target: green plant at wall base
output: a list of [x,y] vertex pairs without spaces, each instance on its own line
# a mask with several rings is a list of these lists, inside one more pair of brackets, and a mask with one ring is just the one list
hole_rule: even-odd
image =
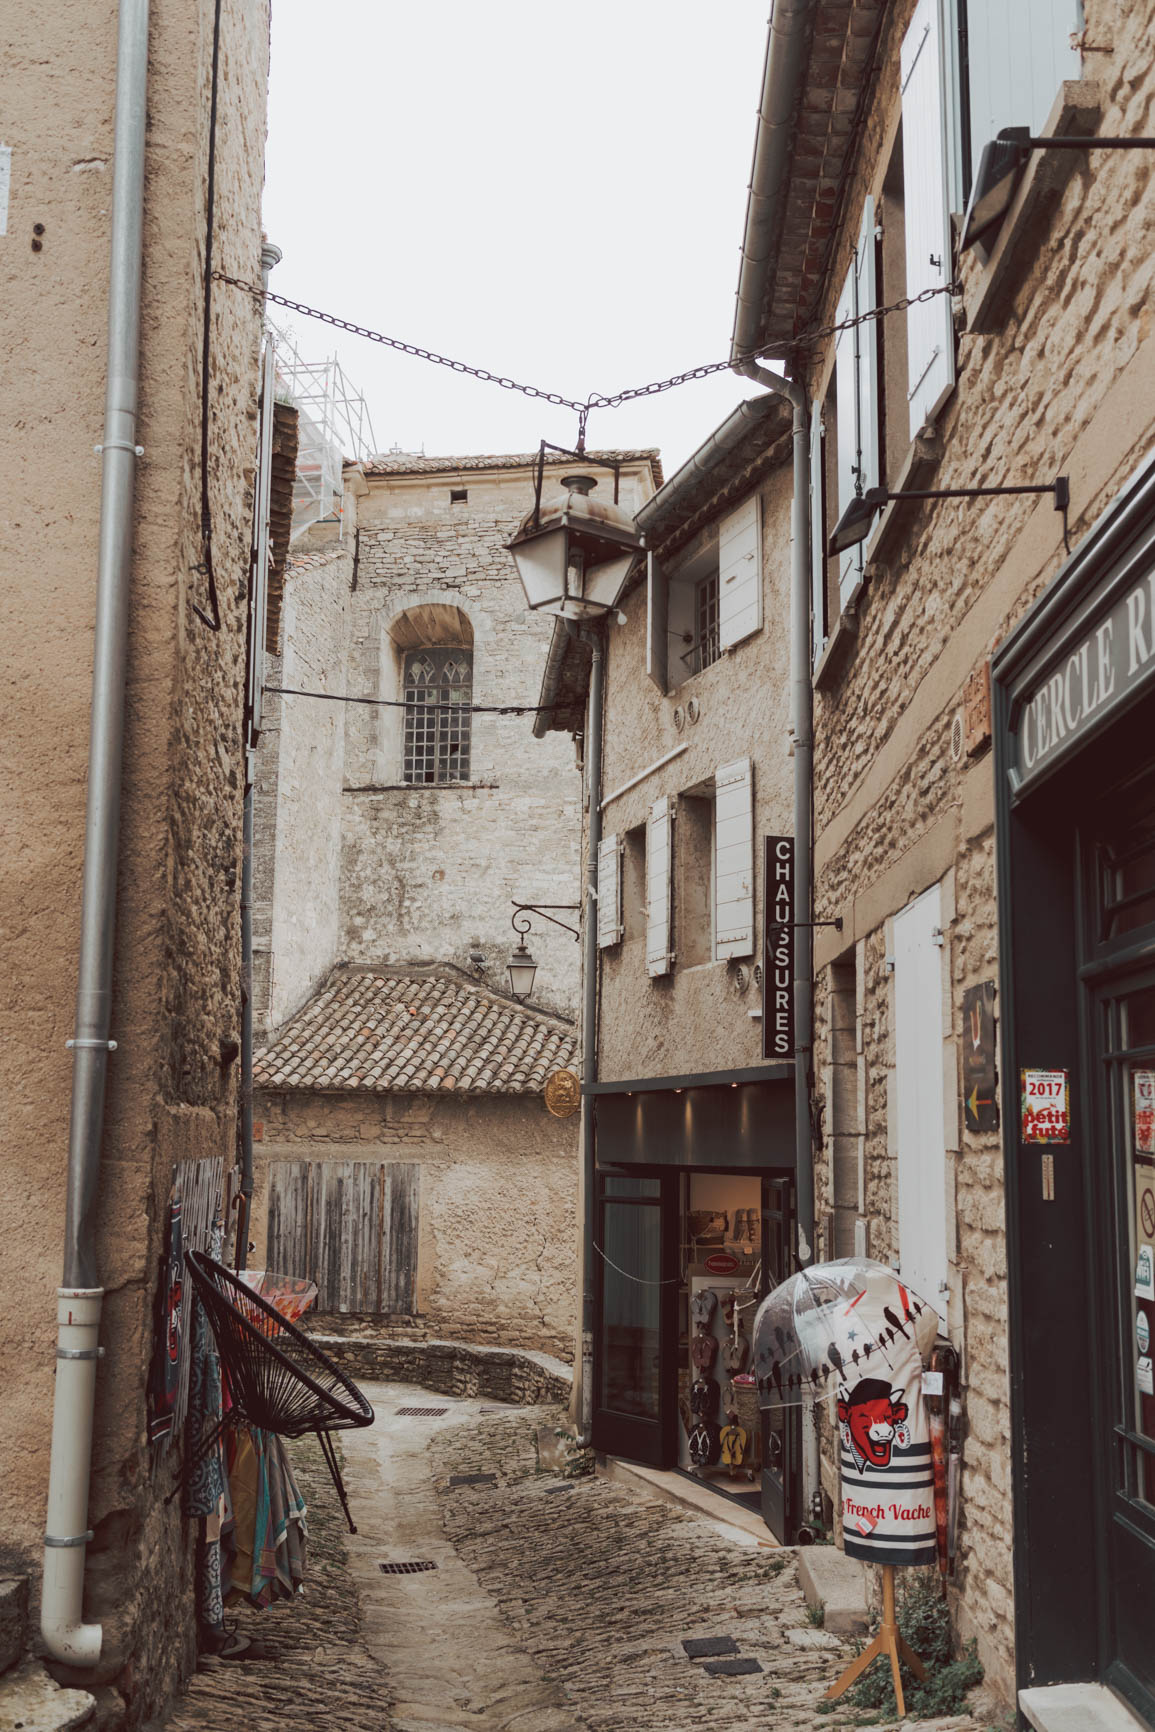
[[823,1627],[825,1618],[825,1607],[823,1602],[819,1601],[815,1604],[807,1606],[807,1614],[808,1622],[813,1626],[819,1628]]
[[[949,1612],[936,1577],[928,1576],[910,1582],[899,1603],[897,1616],[900,1632],[928,1669],[925,1683],[918,1683],[904,1665],[902,1672],[906,1711],[911,1718],[932,1718],[956,1714],[962,1709],[967,1692],[982,1681],[983,1669],[972,1641],[959,1658],[952,1660]],[[896,1717],[897,1710],[888,1657],[881,1654],[846,1694],[844,1702],[864,1710],[881,1710],[884,1717]]]

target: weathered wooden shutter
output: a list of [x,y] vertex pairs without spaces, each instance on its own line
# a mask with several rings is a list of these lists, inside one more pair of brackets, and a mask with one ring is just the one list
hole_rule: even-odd
[[621,888],[622,852],[618,836],[613,834],[603,838],[599,844],[597,867],[597,941],[599,949],[616,945],[623,937]]
[[[858,462],[858,399],[855,331],[853,327],[839,333],[836,339],[835,367],[837,441],[838,516],[855,496]],[[863,561],[861,545],[856,545],[839,556],[839,607],[842,612],[854,600],[861,582]],[[856,297],[856,266],[852,262],[835,314],[835,323],[840,324],[854,316]]]
[[[901,49],[906,285],[907,297],[945,286],[950,281],[952,236],[949,222],[948,165],[952,150],[947,135],[941,0],[919,0]],[[955,383],[954,331],[950,295],[938,294],[907,309],[909,427],[912,440],[934,417]]]
[[899,1253],[902,1278],[945,1315],[947,1270],[946,1161],[942,948],[935,936],[941,925],[940,889],[935,885],[893,919],[894,964]]
[[325,1161],[274,1161],[269,1164],[267,1265],[280,1272],[315,1280],[318,1286],[318,1312],[414,1313],[416,1294],[420,1168],[417,1163],[329,1160]]
[[652,552],[647,555],[647,614],[646,673],[664,695],[668,689],[668,580]]
[[762,622],[762,572],[759,496],[755,496],[722,519],[719,528],[719,643],[722,649],[727,649],[760,629]]
[[824,491],[825,470],[824,459],[824,430],[822,404],[816,400],[812,405],[810,444],[811,577],[812,581],[812,662],[816,666],[824,650],[827,639],[826,566]]
[[714,922],[714,956],[718,960],[754,954],[754,874],[752,762],[747,758],[718,767],[715,776]]
[[967,40],[971,165],[976,171],[982,150],[1004,126],[1027,126],[1034,135],[1041,131],[1062,82],[1081,78],[1081,55],[1071,45],[1071,35],[1082,27],[1075,0],[967,0]]
[[653,803],[647,822],[646,853],[647,921],[646,956],[647,973],[651,976],[666,975],[673,966],[672,941],[672,848],[673,800],[664,795]]

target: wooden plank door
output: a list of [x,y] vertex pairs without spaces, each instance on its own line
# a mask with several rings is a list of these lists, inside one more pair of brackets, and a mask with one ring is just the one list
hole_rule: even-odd
[[295,1161],[272,1163],[269,1170],[268,1267],[282,1273],[302,1276],[318,1283],[318,1312],[411,1314],[415,1311],[418,1231],[419,1167],[416,1163],[385,1163],[358,1161]]

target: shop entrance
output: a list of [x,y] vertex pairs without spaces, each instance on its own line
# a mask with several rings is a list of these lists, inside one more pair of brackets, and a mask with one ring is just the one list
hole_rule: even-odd
[[1100,1398],[1104,1420],[1100,1468],[1102,1521],[1101,1618],[1108,1679],[1149,1716],[1155,1714],[1155,1420],[1152,1334],[1155,1329],[1155,964],[1155,779],[1150,774],[1120,790],[1100,811],[1095,830],[1082,849],[1088,940],[1083,974],[1088,983],[1088,1030],[1095,1090],[1092,1189],[1102,1213],[1096,1245],[1104,1265],[1097,1285],[1101,1314],[1094,1334],[1106,1350]]
[[593,1443],[597,1450],[656,1467],[686,1472],[762,1516],[776,1537],[786,1542],[800,1521],[798,1413],[760,1414],[752,1366],[752,1329],[758,1302],[790,1271],[794,1188],[790,1177],[711,1169],[667,1170],[658,1176],[651,1168],[644,1176],[621,1169],[599,1172],[597,1224],[598,1304],[595,1342]]

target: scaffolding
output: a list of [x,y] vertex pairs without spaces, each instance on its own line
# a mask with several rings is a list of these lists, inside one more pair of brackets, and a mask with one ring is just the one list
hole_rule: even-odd
[[351,386],[335,356],[320,362],[304,361],[288,331],[272,325],[276,344],[276,396],[296,407],[299,415],[299,444],[294,488],[291,540],[295,540],[314,523],[340,520],[343,500],[342,464],[371,457],[376,449],[366,399]]

